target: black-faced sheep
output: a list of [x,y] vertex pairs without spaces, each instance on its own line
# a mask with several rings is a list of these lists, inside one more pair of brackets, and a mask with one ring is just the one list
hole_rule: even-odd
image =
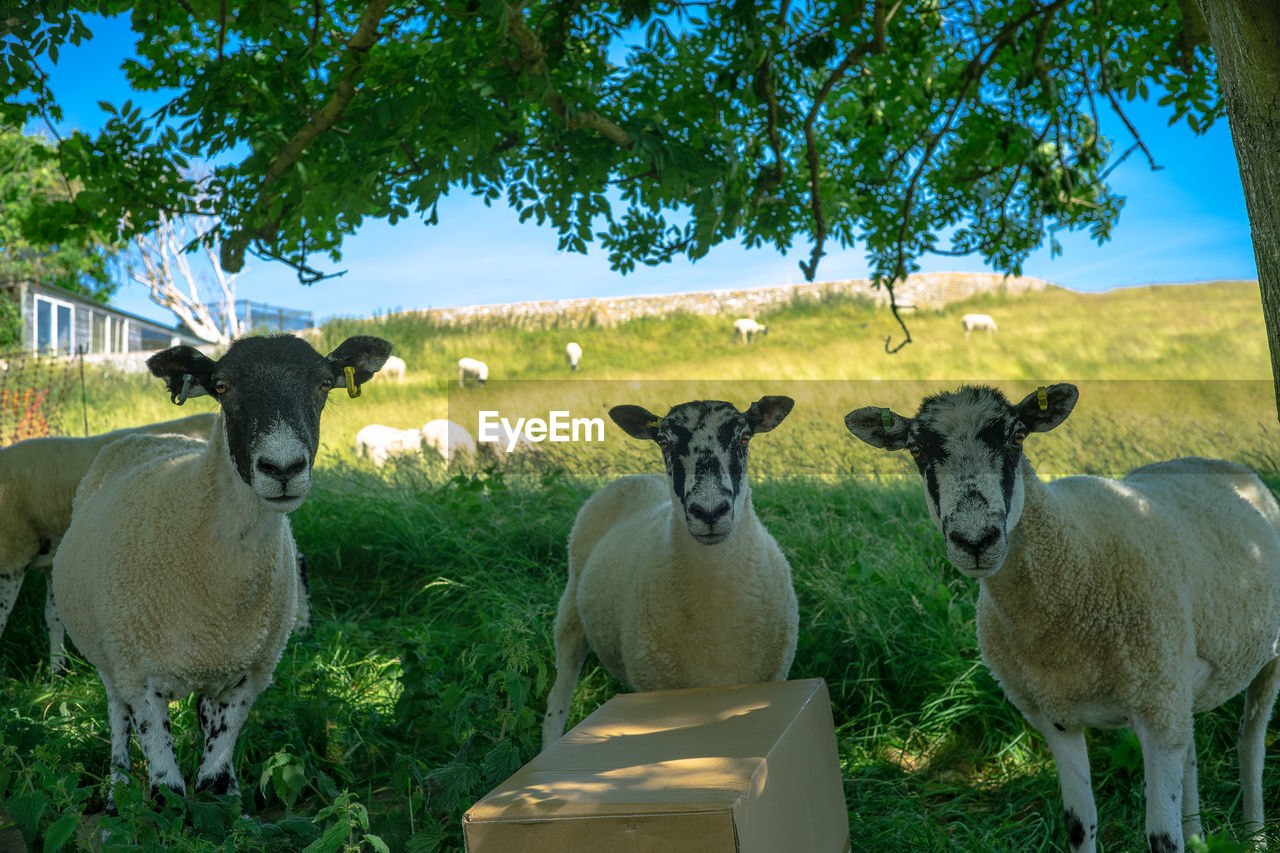
[[[127,435],[138,433],[208,436],[216,415],[210,412],[170,421],[139,426],[82,438],[60,436],[28,439],[0,449],[0,634],[4,629],[27,570],[37,568],[50,572],[53,554],[70,521],[75,490],[99,451],[106,445]],[[46,585],[45,619],[50,641],[50,674],[57,674],[65,664],[63,631],[50,586]]]
[[269,683],[295,620],[300,571],[286,514],[298,507],[309,492],[322,410],[332,388],[366,383],[386,360],[391,344],[372,336],[350,337],[326,358],[301,339],[289,336],[239,338],[216,363],[189,346],[172,347],[149,358],[148,368],[165,382],[175,399],[210,393],[222,408],[207,443],[171,437],[130,436],[108,445],[97,457],[77,491],[71,523],[54,558],[53,587],[68,633],[86,659],[98,669],[107,695],[112,747],[112,779],[124,780],[130,767],[129,736],[135,733],[148,763],[151,786],[166,785],[181,795],[186,788],[174,754],[168,715],[168,702],[194,692],[205,745],[194,788],[232,794],[239,790],[232,762],[234,745],[256,697]]
[[544,748],[562,735],[580,669],[590,648],[613,674],[636,691],[783,680],[788,673],[796,648],[798,612],[788,561],[754,512],[747,475],[748,445],[754,436],[776,428],[794,406],[791,398],[766,395],[742,413],[725,401],[696,401],[677,405],[663,418],[635,405],[614,406],[609,416],[632,437],[656,442],[662,453],[668,474],[628,476],[612,482],[590,497],[578,513],[569,540],[568,578],[555,621],[556,679],[549,695],[543,733]]
[[762,335],[768,335],[768,327],[759,323],[754,318],[742,318],[735,321],[734,328],[738,335],[741,342],[747,344],[751,342],[757,334]]
[[458,360],[459,387],[466,387],[467,380],[473,380],[482,386],[488,381],[489,368],[485,362],[469,357],[463,357]]
[[983,658],[1013,704],[1044,736],[1057,762],[1071,850],[1094,853],[1098,828],[1083,728],[1132,726],[1142,746],[1146,786],[1146,832],[1151,851],[1175,853],[1200,829],[1192,713],[1216,707],[1242,691],[1246,693],[1239,745],[1245,821],[1256,831],[1263,821],[1261,778],[1265,731],[1280,682],[1280,507],[1252,471],[1225,461],[1189,458],[1142,466],[1119,480],[1079,475],[1042,483],[1022,453],[1024,437],[1056,428],[1074,408],[1079,392],[1070,384],[1042,387],[1014,407],[996,389],[974,386],[925,398],[913,419],[873,406],[849,412],[845,425],[862,441],[885,450],[909,449],[922,476],[928,510],[945,538],[947,557],[964,575],[978,579],[977,634]]

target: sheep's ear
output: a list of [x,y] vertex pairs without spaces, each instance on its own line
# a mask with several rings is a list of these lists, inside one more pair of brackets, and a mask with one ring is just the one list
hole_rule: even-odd
[[189,397],[209,394],[215,362],[193,347],[186,345],[178,345],[158,352],[150,357],[146,363],[152,374],[164,380],[173,402],[180,405]]
[[1039,388],[1027,396],[1016,408],[1017,415],[1030,432],[1046,432],[1056,427],[1066,419],[1073,409],[1078,399],[1079,392],[1076,386],[1068,383],[1061,383]]
[[619,405],[610,409],[609,414],[612,420],[628,434],[634,438],[656,440],[661,418],[641,406],[633,405]]
[[326,357],[338,378],[345,379],[344,372],[347,367],[353,368],[355,382],[360,385],[366,382],[384,365],[392,350],[392,344],[385,340],[376,336],[356,335],[345,340]]
[[745,413],[748,422],[754,434],[770,431],[778,426],[787,416],[794,406],[794,399],[785,396],[771,395],[762,397],[751,405]]
[[851,411],[844,418],[845,425],[852,434],[869,445],[891,451],[903,449],[906,445],[912,420],[885,408],[868,406]]

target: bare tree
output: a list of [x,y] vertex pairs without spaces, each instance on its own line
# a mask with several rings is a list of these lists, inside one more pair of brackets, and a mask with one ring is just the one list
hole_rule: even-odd
[[[243,324],[235,314],[237,274],[226,273],[219,265],[217,248],[204,243],[193,249],[200,235],[208,233],[214,224],[208,217],[173,217],[161,213],[158,227],[152,232],[135,236],[127,268],[132,279],[149,287],[152,301],[174,312],[196,336],[211,343],[226,344],[243,333]],[[191,264],[192,255],[203,255],[205,261],[198,272]]]

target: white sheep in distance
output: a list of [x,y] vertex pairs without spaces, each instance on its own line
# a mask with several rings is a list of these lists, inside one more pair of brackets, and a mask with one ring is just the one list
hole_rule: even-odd
[[256,697],[268,685],[294,623],[300,575],[287,514],[301,505],[309,491],[322,411],[331,388],[367,382],[384,362],[392,345],[375,336],[351,336],[325,358],[297,336],[284,335],[236,339],[216,362],[189,346],[171,347],[148,358],[150,372],[164,379],[175,401],[194,394],[212,394],[221,409],[207,442],[134,435],[104,447],[77,490],[71,523],[54,558],[53,587],[67,632],[85,658],[98,669],[106,692],[110,727],[113,783],[125,780],[130,767],[129,737],[135,733],[147,762],[152,789],[164,784],[181,796],[186,790],[169,731],[169,702],[194,692],[205,743],[194,789],[234,795],[239,789],[232,761],[236,740]]
[[379,372],[385,379],[389,380],[393,379],[398,383],[403,382],[406,376],[406,364],[402,358],[392,355],[387,360],[383,367]]
[[[169,421],[144,425],[86,437],[48,437],[28,439],[0,449],[0,634],[3,632],[27,570],[37,568],[50,572],[53,552],[70,522],[75,489],[96,456],[106,444],[133,433],[167,433],[207,437],[217,414],[209,412]],[[65,664],[63,631],[51,589],[46,583],[45,619],[50,642],[50,675],[58,674]]]
[[996,322],[990,315],[978,313],[967,313],[962,316],[962,325],[966,338],[971,331],[984,331],[988,333],[995,333],[998,331]]
[[725,401],[695,401],[677,405],[663,418],[635,405],[614,406],[609,415],[630,436],[655,442],[665,458],[668,475],[637,475],[617,479],[592,495],[577,514],[569,539],[568,578],[555,621],[556,679],[548,697],[543,733],[544,749],[562,735],[579,672],[590,648],[617,678],[637,691],[784,680],[796,649],[798,612],[788,560],[754,512],[747,475],[748,444],[754,436],[777,428],[794,404],[787,396],[764,396],[742,413]]
[[849,412],[845,425],[862,441],[885,450],[909,449],[922,475],[929,513],[943,534],[949,561],[965,575],[978,579],[977,635],[982,657],[1010,700],[1047,741],[1058,766],[1069,840],[1074,853],[1096,851],[1097,822],[1083,728],[1132,726],[1142,746],[1146,786],[1146,833],[1151,851],[1176,853],[1200,828],[1192,713],[1214,708],[1244,690],[1245,701],[1238,745],[1245,820],[1251,832],[1261,829],[1264,734],[1280,682],[1280,506],[1252,471],[1227,461],[1190,458],[1146,465],[1117,480],[1084,475],[1042,482],[1021,452],[1026,434],[1051,430],[1068,417],[1079,395],[1074,385],[1043,386],[1013,407],[995,388],[970,387],[925,398],[913,419],[873,406]]
[[355,453],[358,458],[367,458],[377,467],[383,466],[392,456],[419,455],[423,444],[423,432],[417,428],[401,429],[380,424],[370,424],[363,427],[357,432],[354,443]]
[[459,454],[474,456],[477,450],[475,441],[463,426],[450,420],[436,419],[425,423],[421,430],[423,445],[438,452],[446,463],[453,461]]
[[466,387],[467,379],[473,379],[482,387],[488,380],[489,368],[485,362],[469,357],[463,357],[458,360],[459,387]]
[[754,318],[742,318],[735,321],[734,328],[739,336],[739,340],[744,344],[750,343],[757,334],[764,335],[768,335],[768,327],[759,323]]
[[572,371],[578,371],[582,354],[582,348],[580,344],[576,342],[569,342],[565,348],[565,355],[566,363]]

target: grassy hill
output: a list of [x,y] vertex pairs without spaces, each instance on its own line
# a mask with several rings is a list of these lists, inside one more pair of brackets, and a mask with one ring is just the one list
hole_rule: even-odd
[[[359,821],[394,850],[460,850],[459,818],[467,806],[535,752],[552,660],[550,628],[565,575],[565,540],[576,510],[591,491],[615,472],[660,469],[657,453],[608,424],[603,445],[544,446],[529,458],[455,468],[415,460],[376,471],[351,458],[351,438],[365,422],[409,427],[446,414],[462,421],[484,406],[529,415],[559,407],[596,417],[614,402],[643,402],[656,410],[699,395],[745,403],[762,393],[787,393],[799,401],[791,418],[752,449],[755,506],[791,560],[801,611],[801,634],[792,676],[822,676],[831,688],[850,820],[861,848],[888,851],[1056,850],[1064,847],[1056,772],[1043,741],[1027,727],[979,662],[973,623],[975,586],[948,565],[907,461],[856,444],[838,420],[850,408],[871,403],[911,413],[922,392],[972,381],[992,381],[1021,396],[1045,380],[1080,382],[1082,402],[1066,425],[1027,444],[1028,456],[1049,476],[1080,471],[1117,473],[1155,458],[1196,452],[1248,461],[1277,483],[1275,416],[1259,296],[1250,282],[1081,293],[1054,290],[1012,298],[988,297],[907,317],[915,343],[890,357],[883,340],[901,334],[884,311],[851,298],[801,302],[760,317],[771,333],[748,347],[734,341],[729,319],[684,315],[636,320],[610,328],[522,330],[492,324],[449,329],[409,316],[331,322],[323,331],[322,349],[357,331],[386,336],[410,366],[406,383],[370,382],[359,399],[331,395],[313,494],[292,517],[296,538],[311,562],[315,628],[290,643],[272,686],[259,700],[238,746],[243,804],[193,801],[185,815],[126,800],[118,831],[152,850],[167,836],[187,849],[294,850],[329,839],[316,850],[374,849]],[[38,837],[64,815],[97,815],[109,762],[105,702],[93,672],[82,662],[51,686],[45,683],[40,581],[31,579],[0,645],[0,797],[17,824]],[[1102,842],[1108,850],[1137,849],[1143,823],[1142,764],[1133,735],[1123,729],[1089,736]],[[1201,799],[1207,829],[1232,835],[1240,821],[1234,748],[1239,699],[1197,722]],[[88,382],[89,424],[95,432],[176,414],[155,379],[99,373]],[[572,710],[576,721],[622,687],[589,658]],[[461,355],[484,358],[494,379],[483,390],[449,388]],[[185,702],[173,715],[184,768],[198,755],[193,709]],[[963,336],[958,317],[972,309],[994,315],[1000,334]],[[560,352],[571,338],[584,346],[583,369],[570,380]],[[1264,798],[1279,819],[1280,772],[1270,767]],[[186,410],[213,406],[198,398]]]

